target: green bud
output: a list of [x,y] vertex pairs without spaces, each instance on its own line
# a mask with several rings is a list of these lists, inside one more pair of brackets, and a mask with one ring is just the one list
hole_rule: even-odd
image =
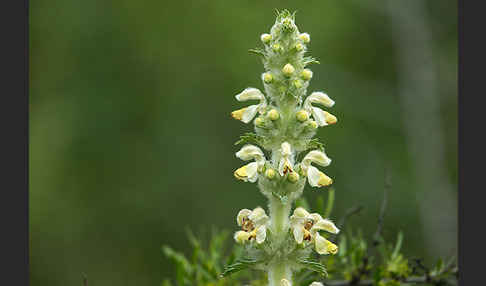
[[293,183],[298,181],[300,176],[299,175],[297,172],[293,172],[289,173],[288,177],[287,177],[289,181]]
[[275,120],[279,119],[279,114],[277,110],[275,109],[273,109],[269,111],[268,114],[268,118],[274,121]]
[[260,127],[264,126],[264,119],[261,117],[257,117],[254,122],[256,126]]
[[312,71],[309,69],[304,69],[301,73],[301,75],[300,75],[303,80],[307,81],[311,79],[313,75]]
[[275,170],[271,169],[267,169],[265,173],[265,175],[268,179],[272,180],[271,179],[275,178],[276,174]]
[[309,117],[308,112],[304,110],[301,110],[297,112],[296,115],[297,120],[299,120],[301,122],[305,122]]
[[294,73],[295,69],[295,68],[289,63],[285,65],[282,70],[283,74],[289,77]]
[[263,75],[263,80],[266,84],[270,84],[273,80],[273,77],[271,73],[269,72],[265,73]]
[[294,87],[297,88],[302,88],[303,84],[301,80],[295,80],[293,83]]
[[267,43],[271,41],[272,37],[272,35],[265,33],[261,35],[261,41],[266,44]]
[[300,43],[299,43],[295,45],[295,49],[299,52],[303,50],[304,48],[304,46]]
[[277,43],[273,45],[272,48],[274,52],[280,52],[282,49],[281,45]]

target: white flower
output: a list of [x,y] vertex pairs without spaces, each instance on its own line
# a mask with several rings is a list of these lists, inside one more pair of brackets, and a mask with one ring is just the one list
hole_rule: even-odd
[[303,208],[300,207],[295,209],[293,214],[290,218],[290,223],[295,241],[299,244],[303,243],[303,241],[307,241],[312,244],[313,243],[316,251],[320,254],[335,254],[337,251],[337,246],[320,235],[318,231],[323,230],[336,234],[339,233],[339,229],[335,226],[333,222],[327,219],[323,219],[318,213],[309,213]]
[[313,282],[308,286],[325,286],[320,282]]
[[236,153],[237,157],[245,161],[251,160],[255,160],[255,162],[250,163],[238,169],[234,172],[234,176],[238,179],[245,181],[254,182],[258,179],[258,169],[262,167],[265,163],[265,159],[264,154],[261,149],[256,146],[252,145],[244,145],[241,150]]
[[261,102],[256,105],[251,105],[247,107],[231,112],[232,117],[245,123],[249,122],[255,117],[258,112],[262,113],[264,109],[267,105],[266,99],[263,93],[259,90],[255,88],[247,88],[234,97],[239,101],[258,100]]
[[306,173],[308,180],[309,184],[314,187],[318,187],[327,186],[332,184],[332,179],[322,172],[315,167],[310,164],[315,163],[322,166],[327,166],[331,163],[331,159],[327,157],[325,153],[317,150],[313,150],[306,155],[302,161],[301,166],[302,170]]
[[235,232],[234,239],[239,243],[244,243],[254,238],[258,244],[263,243],[266,237],[266,229],[268,222],[268,217],[265,212],[261,207],[258,207],[253,210],[245,209],[240,210],[237,216],[237,224],[242,227],[242,230]]
[[283,176],[289,172],[293,172],[293,164],[292,159],[291,145],[287,142],[283,142],[279,151],[280,151],[281,155],[281,158],[279,162],[278,170],[281,176]]
[[335,102],[331,99],[330,99],[328,95],[322,92],[314,92],[306,98],[303,105],[305,109],[309,111],[312,115],[314,119],[318,124],[320,126],[325,126],[331,124],[337,123],[337,118],[333,115],[328,112],[321,109],[317,107],[312,106],[312,102],[318,104],[328,107],[332,107]]

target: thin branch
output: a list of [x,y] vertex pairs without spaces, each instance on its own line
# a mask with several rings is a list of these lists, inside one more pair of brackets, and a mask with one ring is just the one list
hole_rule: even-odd
[[81,274],[83,275],[83,286],[88,286],[88,279],[86,274],[85,273]]
[[377,228],[373,237],[373,247],[377,247],[380,243],[380,238],[382,233],[384,220],[384,216],[385,216],[388,199],[388,193],[391,187],[390,176],[388,171],[389,170],[385,168],[385,175],[384,190],[382,204],[381,202],[380,215],[379,213]]
[[359,213],[363,208],[363,206],[362,205],[358,205],[348,209],[344,215],[345,216],[342,216],[338,223],[338,228],[341,229],[342,229],[347,219],[353,215]]

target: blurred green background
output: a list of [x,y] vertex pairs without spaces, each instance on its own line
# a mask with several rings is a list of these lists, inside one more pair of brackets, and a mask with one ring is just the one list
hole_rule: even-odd
[[[349,222],[369,236],[374,232],[383,192],[385,167],[390,171],[392,185],[384,229],[384,237],[392,241],[399,230],[405,230],[404,252],[410,256],[423,257],[430,264],[436,257],[456,255],[457,215],[457,43],[456,0],[327,1],[257,1],[250,0],[178,1],[38,0],[30,2],[30,260],[31,285],[81,285],[83,272],[88,276],[90,285],[158,285],[173,269],[159,249],[163,243],[188,253],[185,228],[190,227],[197,233],[205,233],[212,226],[236,231],[235,216],[239,209],[264,206],[265,200],[253,184],[237,181],[231,173],[243,163],[234,156],[239,147],[232,145],[243,132],[250,132],[253,127],[231,119],[229,112],[246,105],[236,101],[234,96],[248,86],[261,88],[262,63],[247,50],[261,45],[259,35],[270,30],[275,18],[274,8],[298,10],[296,20],[299,30],[311,34],[310,53],[322,63],[311,67],[314,72],[309,91],[326,91],[337,102],[331,111],[339,118],[338,124],[319,130],[318,135],[333,163],[324,171],[335,180],[336,203],[332,218],[338,220],[348,208],[361,204],[366,208]],[[305,196],[311,200],[320,192],[306,186]]]

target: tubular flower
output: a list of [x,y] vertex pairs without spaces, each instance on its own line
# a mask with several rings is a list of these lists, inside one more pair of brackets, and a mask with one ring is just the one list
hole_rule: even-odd
[[314,119],[318,124],[320,126],[325,126],[331,124],[337,123],[337,118],[333,115],[328,112],[321,109],[317,107],[312,106],[312,103],[319,104],[328,107],[332,107],[335,102],[331,99],[330,99],[328,95],[322,92],[314,92],[307,97],[303,104],[305,109],[309,111],[312,115]]
[[280,282],[280,286],[291,286],[291,284],[288,280],[284,278],[284,280],[283,278]]
[[313,282],[308,286],[325,286],[320,282]]
[[242,230],[235,232],[234,239],[239,243],[245,243],[245,241],[249,241],[255,239],[258,244],[264,243],[266,236],[266,229],[268,221],[268,217],[265,212],[261,207],[258,207],[253,210],[245,209],[240,210],[237,216],[237,222],[238,226],[241,226]]
[[311,163],[315,163],[324,167],[328,166],[331,162],[331,159],[327,157],[325,153],[317,150],[313,150],[306,155],[303,159],[301,165],[302,170],[307,174],[309,184],[313,187],[318,187],[327,186],[332,184],[333,180],[325,174],[317,169],[317,168],[311,165]]
[[281,149],[279,150],[281,154],[281,158],[279,162],[279,166],[278,169],[281,176],[283,176],[288,173],[293,171],[293,165],[292,158],[291,145],[287,142],[283,142],[281,145]]
[[335,254],[337,251],[337,246],[323,237],[319,233],[320,230],[324,230],[335,234],[339,233],[339,229],[328,219],[323,219],[318,213],[309,213],[303,208],[300,207],[295,209],[293,214],[290,218],[290,222],[295,241],[299,244],[303,243],[304,240],[314,244],[315,250],[320,254]]
[[262,167],[265,163],[265,158],[263,153],[261,149],[256,146],[252,145],[245,145],[236,154],[237,157],[245,161],[251,160],[255,160],[255,162],[250,163],[238,169],[234,172],[234,176],[238,179],[245,181],[254,182],[258,179],[258,169]]
[[267,105],[266,99],[263,93],[259,90],[255,88],[247,88],[235,96],[238,101],[259,100],[261,102],[258,104],[249,106],[232,112],[231,115],[232,117],[245,123],[248,123],[255,117],[258,112],[262,113],[264,109]]

